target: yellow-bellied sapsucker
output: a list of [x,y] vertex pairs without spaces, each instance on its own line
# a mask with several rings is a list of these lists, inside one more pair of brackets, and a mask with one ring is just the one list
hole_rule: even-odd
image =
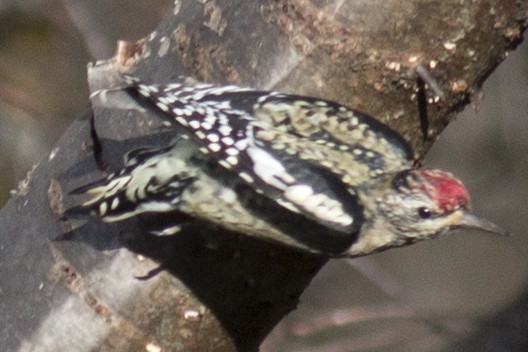
[[[127,93],[165,121],[179,136],[167,147],[134,150],[127,155],[123,169],[95,183],[81,187],[75,192],[88,194],[92,197],[79,207],[71,209],[68,213],[89,212],[109,222],[125,219],[145,212],[164,212],[177,210],[193,217],[211,222],[228,229],[274,241],[312,252],[332,256],[359,256],[433,237],[452,228],[465,227],[503,234],[503,230],[490,222],[476,217],[468,211],[469,195],[463,184],[451,174],[440,170],[414,168],[410,146],[399,134],[372,117],[332,102],[319,99],[231,86],[218,86],[188,81],[164,85],[149,85],[129,76],[124,76]],[[162,234],[172,233],[168,227]]]

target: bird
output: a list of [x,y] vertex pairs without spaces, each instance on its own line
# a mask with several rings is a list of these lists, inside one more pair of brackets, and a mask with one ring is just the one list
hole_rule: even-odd
[[[189,79],[165,84],[148,84],[133,76],[123,75],[124,86],[123,91],[147,112],[156,115],[175,135],[170,145],[132,150],[125,156],[123,168],[93,183],[81,186],[71,193],[89,195],[89,200],[68,210],[66,216],[90,214],[106,222],[115,222],[147,213],[179,212],[222,228],[320,255],[332,257],[357,257],[435,237],[456,228],[470,228],[500,235],[508,234],[501,227],[471,213],[469,193],[463,183],[450,172],[416,166],[410,145],[400,134],[372,116],[328,100],[236,86],[208,84]],[[176,216],[175,222],[156,234],[176,235],[180,225]]]

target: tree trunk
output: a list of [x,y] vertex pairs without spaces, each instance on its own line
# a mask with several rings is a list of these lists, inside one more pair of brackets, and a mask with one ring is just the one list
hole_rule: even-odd
[[[94,154],[111,170],[119,169],[123,153],[134,146],[165,143],[168,137],[156,135],[156,117],[130,118],[124,111],[89,107],[85,115],[75,121],[48,156],[30,174],[0,213],[1,341],[5,351],[255,351],[269,332],[298,302],[300,295],[327,259],[235,234],[189,219],[188,230],[175,236],[161,238],[147,235],[140,218],[110,225],[91,220],[81,226],[60,220],[60,215],[69,201],[67,192],[84,181],[101,176]],[[458,111],[477,97],[481,83],[519,42],[527,24],[527,2],[511,0],[375,1],[265,0],[259,1],[191,0],[175,2],[175,10],[148,36],[134,45],[123,45],[113,63],[153,83],[167,82],[183,74],[208,82],[225,82],[330,99],[373,115],[400,132],[410,143],[420,160],[436,138]],[[102,144],[93,144],[90,122],[92,116]],[[91,84],[96,87],[101,74],[92,75]]]

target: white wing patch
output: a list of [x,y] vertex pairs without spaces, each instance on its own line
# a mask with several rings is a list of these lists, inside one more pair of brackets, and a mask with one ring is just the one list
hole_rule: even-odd
[[314,194],[314,190],[310,185],[302,184],[297,184],[287,188],[284,192],[285,198],[303,209],[307,212],[314,214],[320,219],[324,221],[333,222],[337,223],[343,226],[350,226],[353,222],[353,218],[345,212],[341,203],[341,202],[334,200],[322,193]]
[[287,172],[282,163],[275,158],[269,153],[262,149],[257,147],[248,147],[247,152],[253,163],[253,171],[262,181],[280,190],[285,190],[289,184],[295,182],[295,178]]

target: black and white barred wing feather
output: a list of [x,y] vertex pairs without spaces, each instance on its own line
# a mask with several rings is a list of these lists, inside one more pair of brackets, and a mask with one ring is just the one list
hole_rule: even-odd
[[252,106],[267,94],[249,89],[230,86],[219,87],[203,84],[188,86],[177,84],[162,86],[145,85],[133,78],[126,77],[133,88],[132,95],[139,96],[156,106],[166,119],[200,144],[200,152],[214,160],[226,170],[233,173],[257,192],[276,201],[279,205],[292,211],[300,213],[320,223],[347,234],[358,228],[353,217],[360,210],[353,190],[345,186],[334,174],[314,160],[304,160],[288,150],[278,150],[273,140],[263,138],[270,130],[286,137],[287,133],[252,115]]
[[[131,76],[123,76],[129,86],[126,90],[133,98],[147,104],[151,111],[157,111],[164,121],[195,142],[199,153],[216,162],[226,171],[232,173],[256,192],[268,197],[284,208],[299,213],[324,225],[344,233],[357,232],[361,209],[354,189],[371,182],[384,173],[397,171],[410,167],[411,159],[407,143],[397,134],[372,118],[328,101],[273,92],[265,92],[233,86],[217,86],[200,83],[176,83],[165,85],[148,85]],[[89,191],[94,197],[83,206],[97,208],[99,215],[108,220],[128,217],[142,211],[160,211],[177,207],[178,194],[185,185],[185,178],[177,167],[173,171],[173,181],[152,183],[160,163],[168,154],[146,151],[136,155],[151,155],[136,166],[138,170],[128,167],[117,176],[106,180],[106,186],[99,186]],[[111,217],[111,212],[119,213],[119,204],[137,206],[128,212],[122,211],[120,216]],[[163,190],[173,192],[162,201]],[[116,193],[114,186],[123,190]],[[114,201],[114,196],[120,196],[119,201]]]
[[132,151],[125,158],[125,167],[119,171],[109,175],[105,178],[78,188],[70,193],[75,194],[85,194],[91,197],[88,201],[79,206],[68,209],[65,216],[72,216],[88,212],[98,216],[108,222],[123,220],[145,212],[165,212],[178,210],[182,192],[194,181],[195,177],[186,160],[183,143],[178,143],[162,148],[143,148]]
[[[133,88],[130,93],[148,98],[159,109],[166,112],[165,117],[169,122],[187,127],[207,144],[207,138],[213,139],[212,149],[221,149],[222,145],[217,142],[217,135],[230,142],[231,133],[241,137],[245,134],[244,126],[252,121],[262,126],[253,138],[267,141],[273,150],[283,149],[289,154],[318,164],[332,172],[342,175],[345,183],[355,186],[371,181],[382,174],[398,172],[413,166],[411,147],[399,134],[372,117],[333,102],[319,99],[273,92],[260,91],[236,86],[216,86],[202,83],[192,84],[146,85],[131,77],[124,77]],[[235,158],[225,159],[218,160],[235,160]]]

